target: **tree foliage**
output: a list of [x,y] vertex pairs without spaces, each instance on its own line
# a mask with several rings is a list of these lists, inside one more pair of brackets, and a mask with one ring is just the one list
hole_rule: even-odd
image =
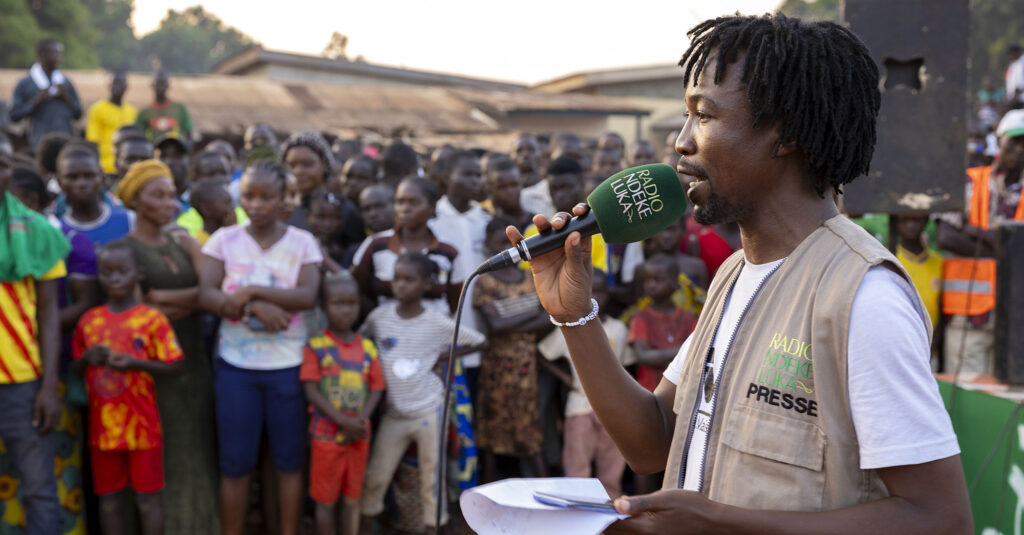
[[0,0],[0,27],[0,65],[9,68],[23,68],[32,64],[35,59],[35,55],[32,44],[42,36],[33,14],[24,0]]
[[973,0],[971,4],[971,22],[970,57],[972,89],[978,89],[982,76],[991,75],[1000,84],[1008,61],[1007,50],[1013,44],[1024,46],[1024,0]]
[[81,0],[89,10],[92,26],[100,33],[96,45],[96,52],[101,67],[110,70],[140,70],[148,68],[142,60],[140,43],[136,37],[130,21],[135,6],[133,0]]
[[58,38],[64,45],[64,59],[63,64],[65,68],[95,68],[98,63],[95,48],[98,33],[91,25],[89,11],[77,0],[53,0],[39,1],[17,0],[0,0],[0,65],[9,68],[28,68],[35,60],[35,42],[44,37]]
[[236,29],[226,25],[217,17],[197,5],[180,11],[168,10],[158,29],[142,38],[141,42],[142,52],[146,62],[153,68],[161,68],[168,72],[177,73],[208,73],[214,65],[249,46],[255,42],[252,38]]
[[218,62],[254,43],[251,37],[230,26],[198,5],[181,11],[169,10],[157,29],[141,38],[137,37],[131,24],[131,18],[134,8],[134,0],[0,0],[0,68],[28,68],[35,60],[35,42],[44,37],[55,37],[63,43],[65,51],[63,67],[68,69],[97,68],[133,70],[147,70],[162,68],[171,73],[206,73]]
[[777,10],[789,16],[794,16],[806,20],[824,20],[836,22],[840,22],[841,10],[839,0],[782,0]]

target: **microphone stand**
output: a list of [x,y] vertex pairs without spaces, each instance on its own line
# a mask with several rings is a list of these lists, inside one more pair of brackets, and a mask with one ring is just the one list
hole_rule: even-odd
[[441,523],[444,507],[447,501],[447,483],[446,479],[447,457],[447,445],[451,391],[451,385],[454,374],[454,361],[457,345],[463,307],[469,285],[480,274],[487,271],[485,263],[477,268],[463,283],[455,313],[453,336],[447,360],[444,382],[444,396],[442,408],[442,414],[439,429],[440,436],[437,469],[437,491],[435,513],[435,535],[441,535]]

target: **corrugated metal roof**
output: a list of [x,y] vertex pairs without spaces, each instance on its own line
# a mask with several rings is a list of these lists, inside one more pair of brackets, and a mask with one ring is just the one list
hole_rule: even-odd
[[[270,80],[231,76],[207,75],[203,76],[176,76],[171,78],[170,97],[188,106],[196,131],[217,132],[242,131],[248,125],[259,122],[270,124],[279,129],[289,131],[313,128],[325,131],[346,128],[366,128],[383,131],[401,128],[434,133],[458,133],[491,132],[498,130],[494,125],[471,117],[472,106],[444,89],[431,87],[416,88],[396,87],[341,86],[329,84]],[[109,95],[109,74],[102,71],[65,71],[73,83],[85,108]],[[128,77],[129,88],[124,100],[142,109],[152,101],[151,75],[131,73]],[[17,82],[26,72],[18,70],[0,70],[0,94],[9,99]]]
[[450,92],[490,113],[505,115],[532,113],[579,113],[599,115],[649,115],[649,110],[626,104],[613,98],[580,94],[545,93],[528,91],[520,92],[496,91],[484,91],[462,88],[450,88]]
[[627,83],[637,83],[658,80],[682,78],[682,70],[677,64],[661,64],[610,69],[605,69],[577,72],[533,85],[531,89],[544,92],[567,92],[596,86]]
[[[190,111],[196,131],[211,133],[239,133],[252,123],[266,123],[286,132],[310,128],[326,131],[365,129],[380,132],[411,130],[421,134],[484,134],[506,131],[501,121],[507,115],[531,113],[541,114],[646,115],[650,112],[643,108],[627,105],[610,98],[575,94],[554,94],[525,91],[494,91],[449,87],[388,86],[353,86],[220,75],[171,76],[169,97],[186,105]],[[85,108],[109,95],[110,75],[104,71],[64,71],[74,85]],[[141,109],[152,101],[151,74],[129,73],[125,101]],[[27,72],[20,70],[0,69],[0,98],[9,99],[17,83]]]
[[400,81],[409,84],[469,87],[481,89],[526,90],[526,86],[522,84],[442,73],[374,64],[362,61],[351,61],[344,58],[330,58],[263,49],[260,45],[253,45],[213,66],[212,72],[216,74],[235,75],[244,75],[260,65],[279,65],[312,70],[323,71]]

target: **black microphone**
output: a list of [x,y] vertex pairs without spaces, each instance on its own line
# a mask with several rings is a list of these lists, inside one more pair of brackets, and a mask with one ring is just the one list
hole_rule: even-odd
[[477,273],[484,273],[508,267],[563,247],[568,235],[577,230],[583,237],[601,233],[607,243],[629,243],[644,240],[659,232],[682,216],[686,207],[686,198],[677,173],[671,166],[659,163],[639,166],[624,170],[608,178],[589,195],[587,200],[590,210],[582,216],[573,218],[560,230],[550,229],[520,241],[516,245],[489,259],[477,268]]

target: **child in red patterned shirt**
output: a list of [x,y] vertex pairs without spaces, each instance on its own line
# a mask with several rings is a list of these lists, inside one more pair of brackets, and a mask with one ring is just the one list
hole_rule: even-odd
[[141,273],[135,251],[128,243],[120,240],[105,245],[98,255],[98,281],[108,297],[108,302],[85,313],[79,322],[73,340],[72,348],[76,371],[85,373],[90,410],[89,438],[96,494],[100,496],[100,519],[104,534],[124,532],[126,515],[120,494],[130,484],[135,492],[143,535],[163,533],[163,516],[159,493],[164,487],[162,430],[155,397],[153,374],[171,374],[181,368],[184,357],[168,320],[161,312],[136,302],[135,292]]
[[696,325],[697,318],[689,311],[678,307],[673,300],[673,294],[679,287],[678,279],[679,269],[674,258],[660,254],[651,257],[642,265],[642,275],[644,295],[652,300],[650,306],[642,309],[633,316],[629,323],[629,335],[628,342],[633,349],[638,363],[637,381],[652,393],[661,380],[663,371],[676,355],[682,344]]
[[342,535],[355,535],[358,531],[359,518],[358,507],[369,451],[369,418],[381,400],[384,382],[376,347],[371,340],[362,338],[351,329],[359,317],[359,291],[356,282],[346,270],[326,276],[322,285],[321,306],[327,317],[329,327],[318,336],[312,337],[304,348],[300,377],[308,400],[312,406],[310,429],[312,444],[310,474],[310,496],[316,503],[317,533],[335,533],[335,507],[340,496],[344,496],[342,515]]

